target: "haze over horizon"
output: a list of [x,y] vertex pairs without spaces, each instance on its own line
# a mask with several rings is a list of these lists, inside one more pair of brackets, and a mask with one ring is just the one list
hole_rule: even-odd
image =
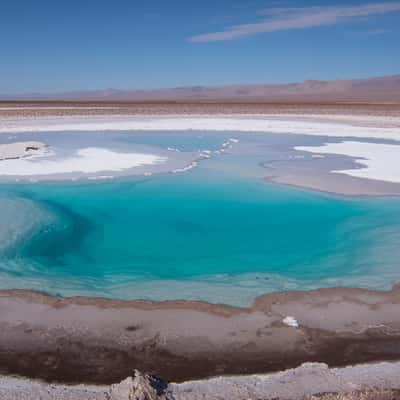
[[121,0],[111,3],[105,0],[80,2],[76,0],[65,2],[19,0],[3,4],[0,16],[0,33],[4,39],[0,44],[0,52],[7,55],[0,64],[0,93],[11,95],[31,93],[53,93],[74,91],[101,90],[106,88],[129,89],[152,89],[188,86],[219,86],[239,84],[286,83],[313,80],[356,79],[400,74],[400,53],[397,46],[400,41],[400,1],[288,0],[277,1],[253,0],[242,2],[235,0],[221,0],[216,4],[210,0],[192,4],[176,0],[167,3],[158,0],[142,3]]

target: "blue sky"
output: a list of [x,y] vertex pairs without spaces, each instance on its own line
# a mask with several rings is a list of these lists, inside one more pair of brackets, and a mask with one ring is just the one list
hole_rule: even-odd
[[320,0],[299,1],[291,0],[198,0],[3,0],[0,5],[0,93],[50,92],[110,88],[140,89],[189,85],[221,85],[233,83],[273,83],[299,81],[307,79],[331,79],[400,74],[400,1]]

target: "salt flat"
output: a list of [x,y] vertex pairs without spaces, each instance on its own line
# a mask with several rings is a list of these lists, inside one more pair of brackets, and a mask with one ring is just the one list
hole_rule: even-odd
[[3,160],[0,164],[0,175],[7,176],[34,176],[69,173],[94,173],[104,171],[119,171],[145,165],[150,165],[164,162],[166,158],[151,154],[129,153],[116,152],[108,149],[91,147],[93,148],[89,148],[79,149],[74,156],[54,160],[46,158],[24,159],[17,159]]
[[381,127],[368,124],[368,117],[365,124],[361,125],[353,120],[323,121],[330,116],[325,116],[304,119],[300,117],[253,115],[254,116],[223,115],[195,116],[181,115],[159,116],[154,115],[132,116],[111,116],[103,115],[101,116],[75,116],[28,118],[1,118],[0,123],[0,133],[37,132],[82,131],[132,130],[155,131],[184,131],[188,130],[211,131],[230,131],[286,133],[318,136],[341,137],[370,138],[392,140],[400,140],[400,133],[398,128],[393,126],[393,117],[387,117],[387,127],[384,123]]
[[350,141],[345,141],[338,143],[329,143],[322,146],[298,146],[294,148],[297,150],[320,154],[337,154],[354,157],[359,167],[352,169],[345,169],[333,170],[330,172],[345,174],[356,177],[383,181],[400,183],[400,146],[396,145],[376,143],[370,143]]

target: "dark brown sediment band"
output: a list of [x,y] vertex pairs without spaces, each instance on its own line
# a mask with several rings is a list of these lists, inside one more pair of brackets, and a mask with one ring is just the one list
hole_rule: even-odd
[[[264,373],[295,367],[306,361],[320,361],[334,367],[372,361],[400,359],[400,291],[396,288],[387,292],[346,288],[321,289],[308,292],[289,292],[268,294],[257,298],[252,307],[243,308],[188,301],[157,302],[112,300],[97,298],[60,298],[29,291],[9,290],[0,292],[0,374],[14,374],[51,381],[107,384],[118,381],[130,375],[135,368],[178,382],[218,375]],[[289,325],[288,316],[298,323],[298,327]]]

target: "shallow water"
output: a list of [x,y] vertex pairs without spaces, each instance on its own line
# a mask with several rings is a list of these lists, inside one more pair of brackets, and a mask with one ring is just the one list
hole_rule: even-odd
[[[325,195],[268,184],[260,179],[260,158],[231,153],[205,161],[188,173],[125,178],[108,182],[71,182],[1,185],[0,207],[3,211],[0,232],[0,288],[28,288],[64,295],[104,296],[117,298],[176,299],[194,299],[241,305],[249,304],[259,294],[279,290],[293,290],[342,285],[387,289],[400,278],[398,265],[400,234],[400,201],[396,199],[351,199]],[[195,141],[165,140],[162,145],[184,146],[189,152],[199,145]],[[15,240],[9,240],[11,231],[15,233]]]

